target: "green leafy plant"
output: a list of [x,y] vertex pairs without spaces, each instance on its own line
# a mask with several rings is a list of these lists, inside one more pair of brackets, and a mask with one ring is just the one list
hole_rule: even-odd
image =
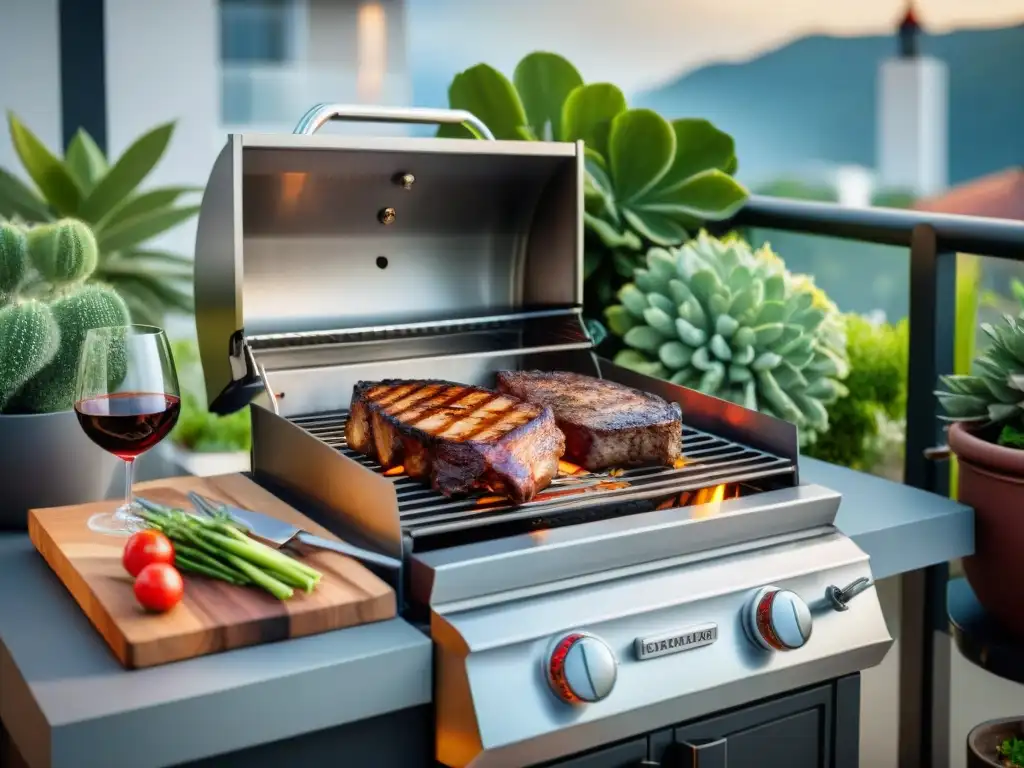
[[146,247],[146,242],[194,217],[199,206],[178,202],[201,189],[190,187],[163,187],[140,192],[139,187],[164,154],[174,131],[173,122],[159,126],[134,141],[117,160],[111,163],[87,132],[79,128],[62,159],[49,150],[12,112],[7,115],[12,144],[34,189],[6,170],[0,169],[0,217],[28,224],[44,223],[71,216],[92,226],[98,245],[98,261],[90,279],[111,286],[123,297],[135,321],[161,326],[165,312],[176,310],[190,313],[194,310],[191,285],[192,261],[186,256]]
[[178,421],[170,435],[171,440],[187,450],[199,453],[248,451],[251,447],[251,425],[248,407],[226,416],[220,416],[210,413],[206,406],[205,388],[202,375],[201,362],[196,343],[191,340],[178,340],[172,343],[172,353],[178,374],[181,393],[181,410]]
[[[727,219],[745,202],[749,193],[731,176],[737,169],[734,140],[706,120],[691,118],[668,121],[649,109],[630,109],[621,90],[610,83],[586,83],[571,62],[553,53],[535,52],[520,60],[511,80],[488,64],[479,64],[456,75],[448,90],[450,107],[469,111],[481,119],[498,139],[581,141],[585,142],[585,276],[588,305],[597,310],[607,305],[620,285],[629,279],[649,245],[673,246],[682,243],[705,222]],[[440,137],[480,138],[471,128],[445,125],[437,131]]]
[[849,314],[844,316],[850,372],[844,383],[849,391],[848,397],[838,399],[828,406],[830,428],[806,452],[812,457],[862,471],[873,471],[889,448],[890,435],[902,433],[901,426],[905,418],[909,344],[908,325],[905,319],[894,325],[883,323],[875,324],[861,315]]
[[969,424],[993,435],[998,428],[997,444],[1024,448],[1024,316],[1005,315],[1003,325],[982,324],[981,328],[991,341],[990,347],[975,360],[975,367],[979,374],[940,376],[940,383],[946,390],[935,392],[945,413],[944,420]]
[[998,756],[1007,768],[1024,768],[1024,739],[1013,737],[1004,740],[1000,745],[998,749]]
[[789,274],[780,258],[767,245],[756,251],[736,235],[720,240],[701,232],[696,239],[676,249],[653,248],[647,252],[645,266],[634,270],[634,280],[619,291],[620,303],[605,310],[609,328],[629,347],[617,353],[614,362],[637,371],[662,378],[750,408],[767,412],[797,424],[804,444],[811,443],[829,428],[827,406],[848,393],[841,381],[849,374],[844,323],[834,304],[806,276]]
[[0,397],[0,410],[4,413],[44,413],[68,410],[73,406],[79,353],[87,331],[93,328],[126,325],[129,321],[129,313],[124,301],[113,289],[100,284],[86,284],[98,262],[96,239],[90,228],[81,221],[65,219],[26,231],[11,223],[0,225]]

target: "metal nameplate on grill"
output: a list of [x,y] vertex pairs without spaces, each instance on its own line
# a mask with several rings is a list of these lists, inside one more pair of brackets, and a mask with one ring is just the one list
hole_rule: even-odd
[[690,650],[712,644],[718,639],[718,626],[714,622],[696,626],[688,627],[682,630],[644,638],[637,638],[634,642],[635,652],[638,660],[645,660]]

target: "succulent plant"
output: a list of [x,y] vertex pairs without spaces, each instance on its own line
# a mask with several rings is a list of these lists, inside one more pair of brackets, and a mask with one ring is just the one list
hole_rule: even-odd
[[935,393],[945,413],[945,421],[971,423],[979,427],[999,427],[998,443],[1024,448],[1024,314],[1017,317],[1006,315],[1002,325],[982,324],[981,328],[991,340],[991,346],[974,361],[977,374],[944,376],[939,379],[945,390]]
[[[531,52],[516,65],[512,81],[488,64],[478,64],[456,75],[447,91],[451,108],[467,110],[481,119],[498,139],[585,141],[585,275],[588,302],[604,307],[613,298],[615,289],[630,277],[647,244],[667,246],[682,243],[705,222],[725,219],[747,200],[748,193],[732,176],[737,168],[734,140],[706,120],[689,118],[668,121],[650,109],[630,109],[622,90],[610,83],[586,83],[571,62],[551,52]],[[478,137],[467,127],[444,125],[438,131],[439,137]]]
[[[9,112],[8,123],[12,143],[31,185],[0,168],[0,217],[36,224],[49,223],[69,216],[81,221],[93,229],[98,248],[92,255],[97,261],[91,268],[84,264],[80,268],[91,273],[88,279],[113,287],[123,297],[136,321],[160,326],[167,311],[193,312],[191,257],[147,246],[150,240],[192,219],[199,206],[180,202],[201,189],[189,187],[161,187],[140,192],[139,187],[164,155],[173,133],[174,124],[163,124],[137,138],[118,158],[108,158],[86,131],[78,130],[61,158],[49,150],[30,129]],[[45,276],[45,264],[38,270]]]
[[607,308],[605,317],[612,332],[622,337],[627,348],[616,354],[616,364],[786,419],[798,425],[803,444],[813,443],[817,435],[828,430],[827,405],[848,393],[841,381],[849,373],[843,320],[834,304],[805,276],[789,274],[780,258],[767,245],[755,251],[743,240],[734,236],[721,240],[701,232],[696,239],[676,249],[652,248],[647,253],[644,267],[635,269],[634,280],[619,291],[620,304]]
[[[81,221],[66,219],[36,227],[27,233],[13,223],[0,224],[0,385],[0,412],[42,413],[66,410],[73,406],[79,352],[86,333],[92,328],[127,325],[130,317],[124,301],[112,288],[98,283],[87,283],[97,264],[96,240],[90,228]],[[124,371],[113,370],[110,377],[122,376]]]

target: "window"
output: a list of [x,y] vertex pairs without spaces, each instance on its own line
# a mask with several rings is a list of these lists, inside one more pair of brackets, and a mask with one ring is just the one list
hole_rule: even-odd
[[274,98],[274,93],[287,86],[287,81],[282,79],[283,70],[290,66],[300,54],[298,42],[300,31],[300,0],[220,0],[220,55],[222,71],[221,119],[224,125],[250,125]]
[[293,3],[289,0],[220,0],[220,49],[221,61],[225,64],[282,63],[293,59]]

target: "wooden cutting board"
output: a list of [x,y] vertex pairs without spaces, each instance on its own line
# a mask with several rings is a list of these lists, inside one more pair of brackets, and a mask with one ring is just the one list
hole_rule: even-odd
[[[126,668],[142,668],[251,645],[299,637],[392,618],[396,615],[396,595],[388,585],[356,561],[339,554],[321,550],[304,554],[302,559],[324,575],[311,595],[298,590],[290,600],[280,601],[264,591],[185,574],[185,595],[180,604],[166,614],[147,614],[135,601],[131,578],[123,569],[120,558],[127,538],[93,533],[86,524],[93,513],[112,510],[118,501],[102,502],[29,511],[29,535],[34,544]],[[235,474],[212,477],[180,477],[139,484],[136,492],[155,501],[191,510],[186,498],[189,491],[276,517],[320,536],[338,538],[244,476]]]

